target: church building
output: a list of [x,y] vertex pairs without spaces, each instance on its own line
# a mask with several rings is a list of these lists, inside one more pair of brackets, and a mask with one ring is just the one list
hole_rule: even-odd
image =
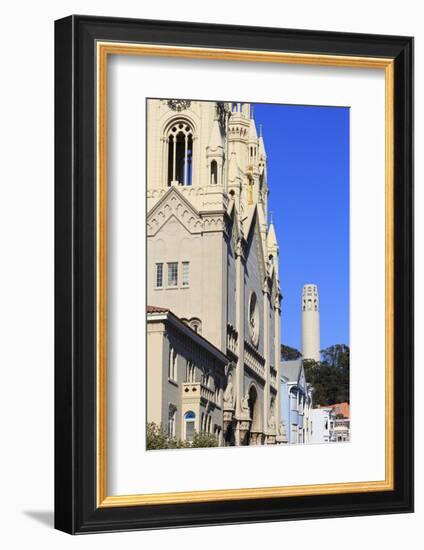
[[267,157],[262,132],[258,135],[251,104],[155,99],[147,103],[147,421],[163,425],[171,436],[190,441],[196,431],[216,434],[220,445],[256,445],[282,443],[285,430],[280,421],[280,332],[281,298],[279,279],[279,248],[273,224],[268,221],[268,198]]

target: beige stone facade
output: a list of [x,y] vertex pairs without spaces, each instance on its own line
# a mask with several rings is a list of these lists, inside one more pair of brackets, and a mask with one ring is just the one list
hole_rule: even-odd
[[[268,189],[266,152],[263,137],[258,136],[250,105],[182,100],[148,100],[147,133],[147,301],[152,308],[148,316],[148,396],[148,420],[168,425],[176,436],[186,438],[186,421],[193,421],[195,430],[216,433],[221,445],[272,444],[282,441],[283,428],[280,424],[280,319],[279,250],[273,225],[268,223]],[[177,380],[169,376],[169,348],[175,354]],[[215,395],[214,399],[189,402],[187,394],[209,395],[208,390]],[[159,321],[160,308],[165,309],[167,318]],[[177,327],[177,321],[190,329],[185,332]],[[186,390],[196,385],[196,391]]]

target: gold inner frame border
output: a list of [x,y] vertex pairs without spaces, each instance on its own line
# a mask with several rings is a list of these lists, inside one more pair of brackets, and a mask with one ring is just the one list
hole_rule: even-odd
[[[202,502],[333,494],[359,493],[394,490],[394,60],[390,58],[380,58],[225,49],[158,45],[151,44],[97,41],[96,46],[97,78],[96,98],[97,102],[97,175],[96,179],[97,195],[97,253],[96,261],[97,283],[97,335],[96,339],[97,419],[96,425],[97,461],[97,507],[115,507]],[[375,481],[265,487],[161,493],[119,495],[109,496],[107,490],[107,103],[107,64],[109,55],[128,55],[222,60],[341,67],[384,69],[385,73],[385,480]]]

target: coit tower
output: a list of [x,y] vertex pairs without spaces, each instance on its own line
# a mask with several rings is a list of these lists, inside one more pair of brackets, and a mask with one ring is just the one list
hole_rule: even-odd
[[302,355],[304,359],[312,359],[316,361],[320,361],[320,330],[318,289],[316,285],[312,284],[307,284],[303,286],[302,297]]

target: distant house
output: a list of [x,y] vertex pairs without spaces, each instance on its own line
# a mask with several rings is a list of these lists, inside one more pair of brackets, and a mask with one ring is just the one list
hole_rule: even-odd
[[341,442],[346,441],[350,441],[350,408],[349,403],[345,402],[327,406],[326,408],[331,408],[334,412],[335,418],[334,423],[335,421],[334,435],[335,441]]
[[351,417],[350,416],[350,406],[348,402],[345,402],[341,403],[337,403],[332,405],[322,406],[323,407],[328,408],[332,408],[334,411],[336,416],[347,418]]
[[313,390],[310,384],[306,380],[302,358],[294,360],[281,362],[280,372],[281,386],[281,395],[288,398],[281,398],[281,418],[284,425],[288,444],[294,444],[310,443],[311,431],[310,413],[312,406],[312,394]]
[[336,416],[335,421],[335,441],[340,442],[350,441],[350,418],[337,418]]
[[321,408],[312,409],[310,415],[312,427],[311,434],[311,443],[329,443],[335,441],[335,418],[336,416],[334,410],[330,407],[319,407]]

